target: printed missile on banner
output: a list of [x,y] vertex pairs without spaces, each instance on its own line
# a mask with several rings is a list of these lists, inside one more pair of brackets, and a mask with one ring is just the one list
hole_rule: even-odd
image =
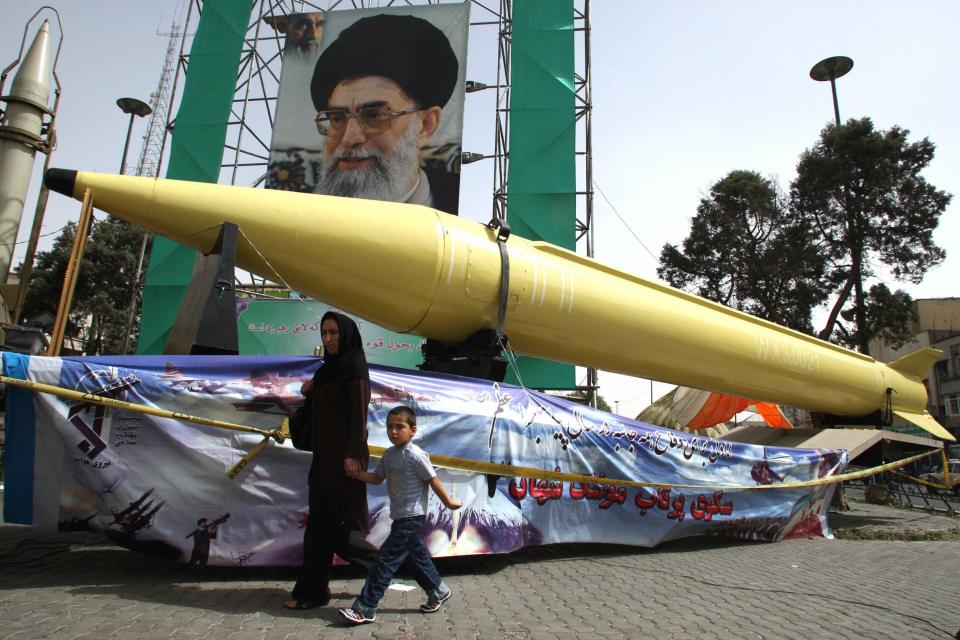
[[[518,353],[832,414],[856,417],[887,409],[943,439],[955,439],[926,412],[927,393],[922,381],[941,352],[927,347],[888,364],[604,264],[544,242],[535,242],[513,235],[506,242],[510,268],[504,332]],[[502,261],[494,230],[478,223],[422,206],[211,184],[51,169],[45,180],[49,189],[79,199],[90,189],[95,207],[206,253],[213,248],[222,222],[238,223],[243,237],[237,252],[237,266],[269,278],[278,277],[292,287],[390,329],[446,341],[463,340],[478,330],[497,327]]]

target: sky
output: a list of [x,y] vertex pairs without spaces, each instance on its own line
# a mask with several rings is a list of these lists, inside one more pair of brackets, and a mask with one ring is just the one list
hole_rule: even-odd
[[[923,175],[938,188],[955,195],[933,237],[947,252],[947,259],[917,286],[884,278],[891,288],[903,288],[916,298],[960,297],[960,259],[956,240],[960,235],[960,130],[957,117],[960,4],[951,0],[921,0],[911,3],[889,0],[808,0],[804,2],[595,0],[590,4],[595,257],[604,263],[655,280],[658,254],[665,243],[682,244],[699,202],[713,184],[734,169],[754,170],[788,188],[801,152],[816,144],[821,130],[834,119],[830,85],[809,78],[810,67],[824,58],[841,55],[854,59],[854,69],[836,82],[841,119],[869,117],[881,131],[897,125],[910,131],[909,142],[927,137],[936,145],[936,156]],[[57,71],[63,87],[52,166],[118,173],[128,119],[115,105],[117,97],[132,96],[148,101],[160,78],[171,23],[185,14],[183,0],[52,0],[18,3],[2,0],[4,20],[0,22],[0,66],[15,61],[26,21],[44,4],[58,10],[64,38]],[[467,96],[463,150],[492,154],[495,122],[493,90]],[[461,214],[485,223],[491,214],[492,164],[489,160],[463,167]],[[601,395],[622,415],[634,416],[651,401],[650,382],[600,372]],[[496,81],[495,30],[489,26],[472,29],[467,77],[493,85]],[[40,249],[48,248],[57,230],[80,214],[78,203],[53,194],[46,211]],[[43,161],[38,157],[13,264],[22,260]],[[139,156],[145,121],[135,122],[128,163]],[[672,387],[655,382],[654,399]],[[473,19],[489,19],[483,10],[473,9]]]

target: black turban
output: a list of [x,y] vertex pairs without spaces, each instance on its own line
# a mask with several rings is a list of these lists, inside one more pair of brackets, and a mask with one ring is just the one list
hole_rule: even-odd
[[445,34],[428,21],[413,16],[381,14],[358,20],[343,31],[320,55],[311,81],[311,97],[317,110],[324,110],[334,89],[342,80],[371,76],[383,76],[395,81],[420,108],[443,107],[452,95],[458,73],[458,62]]

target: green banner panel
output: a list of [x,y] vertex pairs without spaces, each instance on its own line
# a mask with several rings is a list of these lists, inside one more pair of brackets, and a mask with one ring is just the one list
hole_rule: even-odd
[[[241,355],[313,355],[322,344],[320,333],[321,317],[332,307],[326,303],[315,300],[286,299],[268,300],[238,299],[237,304],[238,349]],[[419,336],[396,333],[347,313],[358,324],[368,363],[413,369],[422,362],[421,346],[425,340]]]
[[[192,44],[183,95],[175,121],[166,178],[216,183],[218,179],[243,43],[253,5],[249,1],[226,0],[205,0],[202,4],[202,13]],[[145,279],[141,317],[141,328],[137,349],[138,354],[161,354],[169,330],[175,319],[190,279],[196,255],[194,250],[157,235],[154,241]]]
[[[574,10],[572,0],[525,0],[513,3],[511,53],[511,80],[508,183],[508,220],[513,233],[532,240],[543,240],[567,249],[576,250],[576,147],[574,64]],[[524,357],[519,360],[523,385],[534,388],[567,389],[575,386],[575,373],[572,365]],[[511,370],[507,382],[519,382]]]

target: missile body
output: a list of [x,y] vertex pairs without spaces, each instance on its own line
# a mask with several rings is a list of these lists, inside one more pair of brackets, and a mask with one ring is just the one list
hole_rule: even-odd
[[0,285],[6,280],[27,194],[37,148],[42,140],[43,115],[50,112],[48,106],[51,73],[50,36],[48,22],[44,21],[22,61],[12,82],[9,95],[3,97],[7,104],[0,130]]
[[[96,207],[204,252],[212,250],[221,223],[236,222],[243,231],[236,264],[265,277],[272,278],[391,329],[447,341],[460,341],[476,331],[497,326],[501,260],[494,231],[483,225],[422,206],[208,184],[51,169],[45,180],[50,189],[79,199],[90,188]],[[949,440],[952,436],[925,412],[926,392],[922,381],[940,352],[926,348],[887,366],[866,356],[616,269],[549,244],[511,236],[508,240],[509,286],[504,328],[512,347],[519,353],[839,415],[860,416],[889,406],[903,417]]]

